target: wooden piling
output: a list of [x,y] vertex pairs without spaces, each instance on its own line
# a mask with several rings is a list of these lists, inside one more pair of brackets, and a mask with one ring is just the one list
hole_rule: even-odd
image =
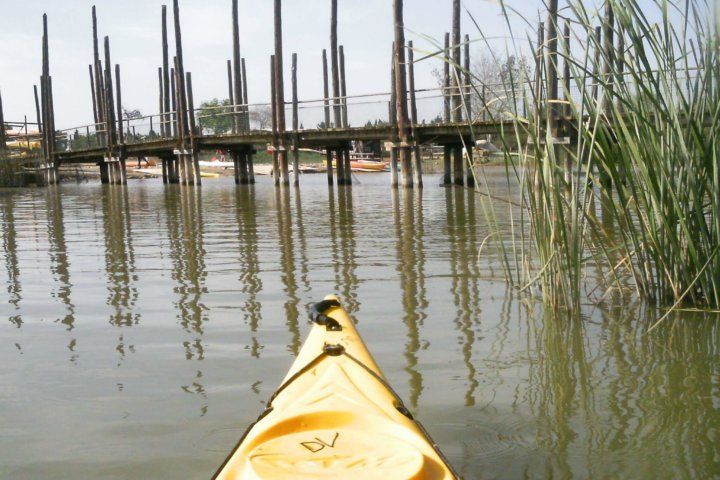
[[197,127],[195,119],[195,114],[193,94],[192,79],[191,72],[186,72],[186,81],[187,95],[190,138],[189,137],[191,151],[193,176],[195,185],[201,185],[201,180],[199,160],[199,154],[196,143],[196,135],[198,135]]
[[[461,51],[460,40],[461,36],[460,27],[460,0],[453,0],[452,17],[452,37],[451,56],[452,62],[451,83],[450,87],[452,108],[451,119],[453,123],[460,123],[462,120],[462,99],[460,95],[460,81],[461,73],[460,69],[461,61]],[[464,161],[461,144],[453,146],[453,168],[454,184],[464,186]]]
[[[248,98],[247,77],[245,62],[245,58],[241,58],[241,66],[242,88],[242,95],[244,106],[243,105],[244,118],[245,120],[244,125],[246,130],[250,130],[249,102]],[[250,175],[252,178],[252,163],[249,163],[250,171]],[[253,179],[251,183],[255,183]]]
[[[450,34],[446,32],[444,39],[443,91],[444,107],[444,123],[450,123],[451,116],[450,95]],[[444,153],[443,160],[443,185],[452,185],[451,151],[447,145],[443,149]]]
[[397,151],[398,136],[396,98],[397,94],[395,87],[396,82],[395,78],[397,74],[396,69],[397,68],[395,58],[395,45],[393,42],[392,51],[390,85],[390,93],[391,91],[389,106],[389,122],[391,129],[390,167],[391,173],[391,180],[390,182],[391,188],[398,188],[398,174]]
[[[348,128],[347,103],[345,68],[344,49],[342,45],[339,46],[339,62],[340,84],[341,105],[342,123],[342,128]],[[352,184],[351,168],[350,163],[349,146],[342,155],[344,174],[344,184],[348,185]]]
[[414,56],[413,41],[408,41],[408,77],[410,100],[410,120],[411,136],[413,144],[412,149],[414,164],[414,182],[418,188],[423,188],[421,150],[417,139],[416,126],[418,123],[415,84],[414,61]]
[[233,86],[233,101],[231,102],[235,115],[233,115],[233,133],[237,133],[243,127],[243,123],[241,119],[242,111],[240,106],[243,102],[242,89],[241,58],[239,34],[239,23],[238,0],[232,0],[232,24],[233,64],[234,81]]
[[[95,79],[95,94],[97,113],[97,118],[95,121],[97,131],[97,124],[105,124],[105,98],[104,75],[100,58],[97,23],[96,7],[92,6],[92,23],[93,45],[93,63]],[[106,131],[102,134],[99,134],[98,140],[102,142],[106,142]]]
[[168,129],[169,136],[174,138],[178,136],[177,121],[177,105],[175,77],[175,69],[171,68],[169,71],[169,81],[170,103],[170,110],[168,111],[169,127],[169,131]]
[[[326,49],[322,49],[323,78],[324,98],[324,115],[325,129],[330,129],[330,113],[329,90],[327,54]],[[333,175],[332,154],[329,148],[326,151],[326,170],[328,183],[331,187],[333,184]]]
[[280,177],[278,157],[278,149],[279,145],[277,123],[277,98],[276,91],[277,87],[276,82],[275,68],[276,68],[275,56],[271,54],[270,62],[271,95],[272,125],[272,172],[274,183],[277,187],[280,182]]
[[324,97],[324,115],[325,129],[330,129],[330,116],[329,93],[328,76],[327,53],[325,48],[322,51],[323,79]]
[[117,119],[118,141],[118,147],[117,151],[118,159],[118,184],[127,184],[126,159],[124,140],[122,108],[122,99],[120,77],[120,68],[119,64],[115,64],[115,84],[117,99]]
[[603,71],[604,90],[600,101],[600,108],[601,114],[607,116],[610,112],[613,101],[614,90],[613,85],[613,74],[615,65],[614,42],[614,13],[611,0],[605,0],[605,5],[603,21],[603,50],[604,54]]
[[[174,127],[171,118],[171,104],[174,100],[174,92],[171,92],[171,75],[169,63],[169,54],[167,28],[167,9],[165,5],[162,5],[161,18],[162,40],[162,53],[163,91],[163,109],[161,110],[162,118],[162,124],[161,133],[163,138],[174,136]],[[175,107],[172,107],[172,111],[174,111]]]
[[40,104],[38,96],[38,92],[37,85],[33,85],[36,114],[36,117],[38,129],[38,130],[41,134],[43,130],[42,120],[40,112]]
[[[2,102],[2,96],[0,93],[0,152],[4,152],[7,148],[6,141],[6,134],[5,129],[4,116]],[[26,132],[27,134],[27,129]]]
[[98,124],[98,120],[97,103],[95,93],[95,84],[93,72],[93,68],[91,64],[88,65],[89,70],[90,84],[91,95],[93,111],[93,115],[94,123]]
[[[158,121],[159,125],[159,130],[158,134],[161,138],[164,136],[163,133],[164,126],[163,121],[163,114],[162,114],[164,107],[163,78],[162,67],[158,67],[158,87],[159,115]],[[152,122],[152,116],[151,119]]]
[[339,58],[340,80],[340,90],[342,110],[342,128],[348,128],[347,97],[346,85],[345,66],[345,62],[344,49],[343,45],[339,45]]
[[539,22],[537,32],[537,41],[535,55],[535,68],[534,89],[535,93],[534,98],[534,122],[536,126],[535,137],[540,139],[542,135],[541,131],[542,115],[544,110],[543,101],[543,90],[542,86],[544,67],[544,54],[545,50],[544,41],[544,33],[545,31],[544,22]]
[[408,188],[412,188],[413,184],[411,154],[411,148],[410,131],[408,123],[406,71],[405,66],[405,44],[403,10],[403,0],[393,0],[394,26],[394,52],[395,80],[394,87],[396,94],[395,103],[397,112],[396,117],[398,128],[398,136],[400,143],[399,152],[401,168],[402,186]]
[[331,67],[332,83],[333,99],[334,121],[334,128],[340,128],[342,119],[341,110],[339,99],[340,94],[339,77],[338,54],[337,29],[337,0],[331,0],[331,26],[330,31],[331,53]]
[[[464,89],[463,94],[463,102],[467,120],[471,125],[473,120],[471,97],[471,91],[472,75],[470,69],[470,42],[469,35],[464,35],[464,56],[463,60],[464,78],[463,85]],[[474,160],[474,152],[475,148],[473,135],[470,142],[466,142],[466,186],[473,189],[475,185],[475,180],[473,168]]]
[[277,113],[277,131],[280,150],[278,155],[278,159],[281,171],[281,181],[283,185],[289,185],[290,181],[289,175],[288,154],[285,142],[286,119],[285,112],[284,89],[283,58],[282,31],[282,0],[274,0],[274,28],[275,50],[276,105]]
[[293,151],[293,171],[294,185],[298,187],[299,183],[300,168],[299,165],[299,134],[298,130],[299,126],[297,80],[297,54],[293,52],[292,57],[292,118],[293,138],[293,143],[292,147]]
[[470,61],[470,39],[467,33],[464,37],[464,88],[465,86],[464,95],[464,101],[467,120],[471,122],[475,119],[472,112],[472,102],[471,98],[472,92],[472,77]]

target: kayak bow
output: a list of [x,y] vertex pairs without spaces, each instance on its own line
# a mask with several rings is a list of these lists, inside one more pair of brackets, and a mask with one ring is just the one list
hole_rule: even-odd
[[308,337],[281,385],[269,401],[266,409],[246,433],[213,478],[225,480],[269,478],[276,479],[320,478],[365,479],[374,478],[393,479],[453,479],[457,476],[422,426],[415,420],[389,385],[361,339],[353,323],[334,295],[310,307],[314,324]]

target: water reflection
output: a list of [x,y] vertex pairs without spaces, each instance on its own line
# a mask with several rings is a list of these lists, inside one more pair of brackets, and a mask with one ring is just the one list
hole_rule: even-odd
[[357,267],[356,254],[355,222],[353,204],[353,190],[345,186],[337,186],[337,205],[334,197],[335,188],[329,188],[330,226],[330,232],[332,247],[333,268],[335,272],[335,291],[339,293],[343,301],[343,305],[351,317],[359,308],[357,293],[359,282],[356,272]]
[[[275,194],[277,222],[279,232],[280,246],[281,280],[286,294],[285,309],[286,324],[291,335],[291,343],[288,349],[297,357],[302,341],[298,320],[299,316],[299,307],[298,286],[296,278],[294,243],[294,237],[292,229],[292,217],[290,209],[290,189],[276,189]],[[294,192],[299,196],[299,189]],[[300,216],[297,221],[302,221]]]
[[480,323],[478,310],[479,296],[476,265],[477,245],[477,229],[475,209],[475,195],[463,188],[451,187],[445,189],[446,211],[446,218],[449,241],[452,245],[450,260],[450,267],[452,279],[451,290],[457,310],[454,322],[456,327],[461,334],[461,348],[464,362],[467,369],[467,382],[468,386],[465,396],[465,406],[475,406],[475,392],[479,384],[477,378],[478,374],[473,357],[473,349],[476,341],[475,334],[476,323]]
[[204,224],[201,192],[196,189],[183,189],[178,186],[170,186],[165,191],[165,205],[167,216],[167,230],[169,245],[169,255],[172,261],[172,279],[177,283],[173,291],[178,297],[175,303],[178,321],[187,333],[203,334],[203,325],[208,319],[208,309],[202,302],[202,295],[207,293],[206,283],[207,271],[205,263],[205,251],[203,243],[203,232]]
[[117,326],[131,326],[139,323],[140,317],[135,308],[138,298],[138,290],[136,286],[137,276],[135,272],[134,242],[128,193],[128,189],[112,185],[103,185],[102,196],[102,217],[104,230],[105,252],[105,268],[107,276],[107,304],[114,309],[110,316],[110,324]]
[[244,322],[249,325],[251,335],[251,343],[245,346],[254,358],[259,358],[262,347],[257,338],[258,327],[262,319],[262,313],[261,304],[258,297],[263,288],[262,281],[260,277],[260,264],[258,254],[258,243],[257,202],[254,185],[236,190],[236,220],[239,227],[239,233],[238,244],[240,252],[238,263],[240,290],[244,295],[245,301],[239,311],[242,312]]
[[[358,313],[360,299],[375,293],[390,319],[403,347],[373,341],[371,348],[378,359],[396,357],[397,363],[380,361],[408,392],[402,395],[448,449],[465,477],[524,478],[564,477],[671,478],[712,478],[718,476],[720,408],[720,323],[716,315],[680,311],[651,333],[646,330],[658,315],[646,306],[628,301],[614,308],[605,303],[574,318],[516,299],[495,277],[484,275],[476,260],[484,226],[478,223],[477,197],[463,188],[384,191],[323,186],[321,190],[263,189],[262,185],[230,190],[205,186],[201,189],[165,186],[160,189],[103,187],[58,188],[0,196],[0,222],[5,300],[1,305],[11,322],[3,333],[10,348],[0,357],[10,367],[0,381],[9,394],[29,399],[27,411],[58,412],[42,403],[62,393],[64,404],[95,397],[98,416],[108,417],[89,428],[106,434],[120,402],[134,413],[122,421],[139,425],[157,414],[157,404],[168,405],[166,421],[178,432],[189,432],[188,446],[210,429],[226,427],[228,412],[237,412],[237,402],[254,403],[267,397],[265,366],[286,362],[285,346],[295,354],[305,333],[303,304],[334,287],[351,312]],[[269,294],[286,300],[276,316],[286,315],[286,323],[263,325],[262,304]],[[112,440],[146,447],[157,439],[138,426],[137,432],[122,427]],[[39,436],[13,427],[0,446],[29,443]],[[51,423],[41,434],[60,446],[67,431]],[[121,359],[109,385],[119,391],[108,393],[107,357]],[[220,305],[232,304],[232,313],[206,306],[220,297]],[[187,402],[203,420],[188,423]],[[74,362],[71,368],[55,368],[57,357]],[[67,407],[68,422],[81,420]],[[272,354],[258,362],[265,344]],[[368,328],[368,337],[383,335]],[[0,417],[3,422],[21,410]],[[164,451],[157,462],[167,463]]]
[[[418,360],[418,352],[421,348],[420,328],[427,317],[427,302],[424,272],[425,264],[425,252],[423,240],[423,216],[422,191],[416,192],[412,189],[404,189],[401,193],[396,189],[392,190],[392,207],[397,247],[397,268],[399,272],[404,316],[403,321],[407,329],[407,340],[404,353],[406,364],[405,369],[409,377],[410,394],[408,400],[412,408],[417,408],[419,398],[423,390],[423,378],[417,368]],[[399,199],[402,194],[402,208]]]
[[71,300],[71,287],[69,271],[69,261],[66,240],[62,198],[60,191],[54,187],[46,189],[48,225],[50,268],[53,280],[53,296],[59,299],[67,313],[57,320],[68,327],[71,331],[74,327],[75,315],[75,307]]
[[8,302],[12,307],[14,314],[9,315],[8,320],[17,327],[21,327],[23,321],[20,312],[20,307],[22,287],[20,280],[20,273],[18,257],[18,236],[16,228],[15,205],[15,197],[11,195],[0,195],[0,227],[2,230],[3,253],[5,269],[7,276],[6,289],[9,295]]

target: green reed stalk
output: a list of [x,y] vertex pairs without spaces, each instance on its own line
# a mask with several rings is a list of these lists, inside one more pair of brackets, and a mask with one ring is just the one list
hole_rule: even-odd
[[[636,0],[608,0],[615,15],[614,36],[622,39],[618,60],[602,39],[592,33],[601,19],[577,0],[563,13],[571,17],[575,42],[586,47],[581,51],[560,49],[558,63],[567,62],[572,78],[573,99],[563,104],[568,122],[562,135],[574,137],[570,145],[557,145],[546,125],[545,111],[521,113],[513,100],[511,110],[500,115],[514,120],[515,133],[501,137],[508,161],[507,181],[518,181],[522,188],[523,214],[528,214],[529,231],[511,239],[522,246],[510,255],[504,238],[497,239],[509,276],[519,284],[538,286],[547,305],[576,309],[598,285],[585,285],[588,266],[602,272],[595,281],[621,293],[625,287],[623,278],[629,276],[638,294],[666,306],[688,303],[701,307],[719,308],[720,302],[720,69],[720,43],[709,5],[699,0],[652,0],[653,9]],[[542,75],[537,82],[508,82],[506,96],[524,99],[525,104],[543,105],[537,100],[548,97],[549,84]],[[511,139],[524,146],[520,163],[510,162]],[[603,206],[603,218],[597,218],[597,203]],[[536,67],[542,73],[546,66],[539,61]],[[506,17],[509,9],[502,3]]]

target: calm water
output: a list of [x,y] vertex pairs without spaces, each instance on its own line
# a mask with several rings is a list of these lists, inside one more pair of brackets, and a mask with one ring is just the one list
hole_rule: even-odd
[[208,479],[279,384],[309,329],[305,306],[329,293],[338,292],[391,383],[465,478],[719,478],[720,472],[720,321],[717,315],[682,312],[651,333],[645,333],[655,314],[635,304],[613,309],[588,309],[580,319],[552,316],[537,305],[513,299],[491,258],[477,262],[478,250],[488,231],[483,224],[481,197],[460,189],[438,187],[438,177],[428,177],[424,192],[390,192],[386,174],[368,174],[354,188],[328,190],[324,176],[304,176],[301,190],[276,191],[265,177],[253,188],[236,188],[230,177],[206,181],[201,189],[163,186],[160,180],[132,181],[126,189],[90,184],[0,192],[1,257],[0,266],[0,479],[47,479]]

